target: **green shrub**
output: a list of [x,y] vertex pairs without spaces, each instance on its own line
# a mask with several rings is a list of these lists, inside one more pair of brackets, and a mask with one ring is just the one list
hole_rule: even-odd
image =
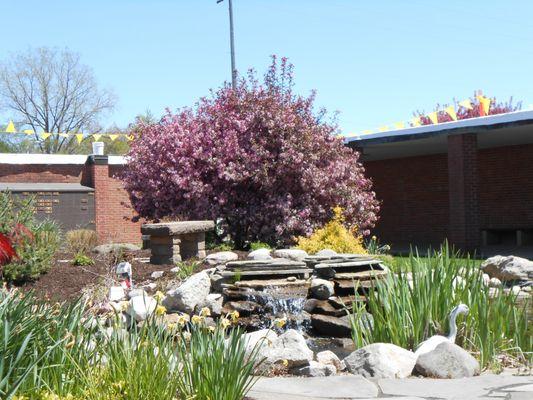
[[201,263],[197,260],[192,259],[190,260],[184,261],[177,263],[177,267],[179,267],[179,270],[176,275],[179,279],[183,280],[189,277],[199,270],[200,266],[201,268]]
[[84,255],[86,254],[77,253],[74,257],[72,264],[75,266],[87,266],[94,265],[94,261],[91,257]]
[[250,250],[253,251],[257,250],[262,248],[271,249],[271,247],[268,243],[257,241],[258,242],[254,242],[250,243]]
[[0,233],[9,234],[15,231],[21,225],[28,229],[31,233],[32,238],[27,236],[23,237],[16,241],[15,248],[18,257],[3,267],[3,276],[6,281],[21,281],[29,279],[35,279],[50,269],[53,257],[60,244],[60,238],[58,225],[51,221],[39,221],[34,218],[34,198],[29,198],[20,200],[6,191],[0,194]]
[[83,254],[87,254],[97,245],[98,241],[96,232],[94,230],[82,229],[75,229],[67,232],[65,236],[66,246],[69,251],[74,254],[82,253]]
[[[368,292],[368,310],[374,318],[373,328],[364,322],[367,317],[364,306],[355,304],[352,322],[353,341],[358,347],[375,342],[386,342],[395,344],[408,349],[415,349],[421,342],[435,334],[446,335],[448,331],[448,316],[453,307],[461,303],[466,304],[471,310],[458,328],[457,343],[477,356],[484,367],[498,368],[500,356],[504,354],[522,362],[531,357],[533,339],[532,330],[528,327],[527,314],[528,304],[521,306],[515,305],[516,296],[511,293],[505,293],[501,290],[489,295],[490,290],[483,282],[478,262],[467,258],[459,258],[444,245],[441,250],[422,258],[415,254],[411,254],[408,261],[397,266],[397,273],[391,273],[383,280],[377,283],[375,289]],[[408,278],[408,273],[412,274],[412,282]]]

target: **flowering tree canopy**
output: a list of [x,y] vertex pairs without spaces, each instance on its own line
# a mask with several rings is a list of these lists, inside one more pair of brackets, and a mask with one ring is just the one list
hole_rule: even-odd
[[292,92],[292,66],[283,58],[279,65],[275,58],[262,83],[258,82],[252,71],[246,79],[241,79],[235,91],[228,84],[199,101],[193,109],[183,109],[174,114],[168,111],[158,124],[142,124],[130,150],[128,166],[123,178],[133,206],[140,217],[156,220],[166,217],[185,219],[202,219],[221,220],[237,246],[242,247],[246,242],[259,240],[274,243],[289,242],[297,235],[307,235],[330,220],[335,206],[343,207],[346,224],[364,233],[376,223],[379,206],[359,159],[359,154],[343,144],[342,138],[335,137],[336,126],[332,123],[324,121],[325,111],[314,112],[314,95],[305,98]]

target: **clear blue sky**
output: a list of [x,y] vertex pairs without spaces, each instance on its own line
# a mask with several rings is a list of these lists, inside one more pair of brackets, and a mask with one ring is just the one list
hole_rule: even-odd
[[[305,94],[314,89],[318,90],[317,104],[340,113],[339,122],[343,133],[355,132],[410,118],[415,109],[430,111],[435,104],[468,97],[477,89],[482,89],[486,95],[506,99],[511,95],[528,107],[533,101],[533,23],[533,0],[439,1],[408,0],[402,1],[318,0],[234,0],[237,64],[240,71],[253,67],[262,73],[269,62],[269,54],[287,56],[295,66],[296,89]],[[216,4],[216,0],[2,0],[0,4],[3,37],[0,43],[0,57],[31,47],[44,46],[66,47],[80,53],[84,62],[93,68],[100,84],[113,90],[119,99],[116,111],[104,119],[105,124],[117,123],[123,127],[138,114],[148,109],[159,117],[167,106],[172,109],[191,104],[230,77],[227,4]]]

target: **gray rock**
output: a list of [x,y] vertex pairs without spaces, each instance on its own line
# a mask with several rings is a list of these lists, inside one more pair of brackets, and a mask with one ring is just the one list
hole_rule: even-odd
[[283,258],[292,260],[297,261],[301,261],[308,256],[307,252],[303,250],[299,249],[278,249],[273,252],[274,257],[279,258]]
[[131,299],[138,296],[146,296],[147,294],[145,290],[141,288],[136,288],[138,289],[133,289],[128,292],[128,298]]
[[410,376],[416,363],[416,357],[414,353],[392,344],[388,343],[376,343],[366,346],[355,351],[343,360],[349,372],[367,377],[378,378],[405,378]]
[[300,367],[307,366],[313,359],[313,352],[309,348],[303,336],[295,330],[291,329],[281,335],[274,341],[270,347],[264,347],[261,355],[266,358],[264,362],[265,367],[271,366],[276,363],[285,362],[287,363],[288,368]]
[[172,268],[171,267],[170,272],[174,273],[178,273],[180,271],[180,267],[177,266]]
[[196,307],[197,311],[201,310],[202,308],[207,307],[211,312],[212,316],[221,316],[222,310],[223,298],[221,294],[217,293],[211,293],[206,297],[204,301],[199,303]]
[[270,254],[270,249],[264,248],[260,248],[249,253],[247,257],[248,259],[253,260],[259,261],[260,260],[270,260],[273,258]]
[[259,311],[261,307],[258,303],[251,301],[245,300],[240,301],[231,301],[227,302],[224,306],[223,313],[227,314],[233,311],[238,311],[239,315],[244,317],[255,313]]
[[107,244],[103,244],[93,248],[93,252],[100,254],[104,254],[117,253],[123,251],[138,251],[142,249],[138,246],[133,244],[127,243],[111,243]]
[[310,290],[312,297],[321,300],[326,300],[334,294],[334,286],[333,282],[322,279],[316,278],[311,280]]
[[334,367],[336,371],[341,371],[345,369],[346,367],[345,363],[339,359],[339,358],[336,354],[329,350],[325,350],[316,354],[316,360],[320,363],[327,366],[332,366]]
[[502,287],[502,283],[500,279],[496,278],[490,278],[489,281],[489,287],[494,288],[498,288]]
[[351,325],[347,317],[343,317],[341,318],[337,317],[319,314],[313,314],[311,317],[311,321],[313,329],[319,333],[326,336],[341,337],[351,337]]
[[168,291],[163,301],[163,305],[169,310],[176,311],[180,311],[188,313],[192,313],[195,309],[196,305],[204,301],[210,292],[211,284],[211,279],[205,271],[203,271],[189,277],[186,281],[176,288]]
[[153,298],[149,296],[136,296],[132,298],[131,297],[128,308],[126,312],[133,318],[137,321],[143,321],[147,319],[155,310],[157,305],[157,301]]
[[238,260],[238,254],[231,251],[221,251],[223,252],[218,252],[210,254],[205,259],[208,264],[213,266],[226,263],[226,262]]
[[460,347],[450,342],[443,342],[433,350],[418,357],[415,368],[417,372],[426,377],[441,378],[464,378],[479,375],[480,371],[480,366],[477,360],[466,351]]
[[148,283],[143,285],[142,288],[143,289],[147,292],[152,292],[157,288],[157,284],[152,282],[150,282]]
[[164,274],[166,272],[162,271],[155,271],[151,273],[151,278],[153,279],[157,279],[161,278]]
[[111,302],[116,302],[125,299],[126,295],[124,289],[120,286],[113,286],[109,288],[108,296],[108,300]]
[[270,329],[264,329],[253,332],[244,334],[242,337],[246,348],[246,353],[249,354],[253,351],[255,351],[259,354],[263,353],[265,348],[269,347],[277,340],[278,336],[275,332]]
[[336,251],[329,249],[323,249],[316,253],[315,255],[321,257],[333,257],[337,255],[338,254]]
[[291,373],[297,376],[318,377],[323,377],[333,375],[337,372],[335,367],[331,365],[325,365],[319,362],[315,361],[310,361],[308,366],[300,367],[291,370]]
[[492,278],[499,278],[502,282],[509,281],[521,280],[525,281],[533,279],[533,262],[526,259],[514,256],[499,256],[499,255],[490,258],[483,262],[480,268]]
[[143,235],[166,236],[171,236],[192,233],[206,232],[214,229],[215,227],[214,221],[204,220],[199,221],[183,221],[159,223],[143,224],[141,227],[141,232]]

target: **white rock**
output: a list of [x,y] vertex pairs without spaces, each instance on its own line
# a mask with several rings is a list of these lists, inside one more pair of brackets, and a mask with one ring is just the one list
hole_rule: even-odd
[[269,366],[281,362],[286,362],[289,369],[290,368],[299,367],[308,365],[313,359],[313,352],[309,349],[303,336],[295,330],[291,329],[281,335],[273,342],[271,347],[263,349],[262,355],[266,357],[265,366]]
[[153,282],[151,282],[142,286],[142,289],[148,292],[152,292],[157,288],[157,284]]
[[489,283],[489,287],[494,288],[498,288],[502,287],[502,283],[500,279],[496,278],[490,278]]
[[138,321],[142,321],[147,319],[155,310],[157,305],[157,301],[153,298],[149,296],[135,296],[130,300],[127,312],[131,317]]
[[316,360],[320,363],[326,365],[331,365],[335,367],[336,371],[341,371],[345,369],[346,367],[343,361],[340,360],[336,354],[329,350],[325,350],[327,351],[323,351],[316,354]]
[[247,257],[248,259],[253,260],[269,260],[273,258],[270,254],[270,249],[264,248],[260,248],[249,253]]
[[334,286],[333,282],[317,278],[311,279],[310,290],[312,297],[321,300],[326,300],[330,297],[334,295]]
[[489,275],[485,273],[483,273],[482,276],[482,281],[485,286],[490,286],[490,279],[491,279]]
[[512,256],[501,256],[497,255],[488,259],[481,264],[480,268],[491,277],[500,279],[502,281],[508,281],[521,280],[525,281],[533,279],[533,262],[523,258]]
[[108,299],[111,302],[117,302],[122,300],[126,298],[126,295],[124,289],[120,286],[113,286],[109,288]]
[[219,252],[213,253],[207,256],[205,260],[210,265],[217,265],[226,263],[230,261],[233,261],[238,260],[238,254],[235,253],[231,251],[221,251],[223,252]]
[[338,254],[336,251],[329,249],[323,249],[316,253],[316,256],[325,257],[333,257],[337,255]]
[[128,292],[128,298],[131,298],[129,299],[139,296],[146,296],[147,294],[145,290],[141,288],[136,288],[138,289],[133,289]]
[[220,316],[222,312],[223,296],[218,293],[210,293],[203,302],[199,303],[196,307],[197,311],[201,310],[202,308],[207,307],[211,312],[213,316]]
[[514,295],[518,295],[521,291],[521,287],[517,285],[513,286],[511,290]]
[[196,305],[204,301],[209,294],[211,285],[211,281],[205,270],[189,277],[186,281],[176,288],[168,291],[163,301],[163,305],[169,310],[186,312],[187,313],[191,313],[195,310]]
[[294,375],[300,376],[319,377],[323,377],[336,374],[336,368],[331,365],[325,365],[319,362],[315,361],[310,361],[308,366],[300,367],[296,368],[291,371]]
[[178,273],[180,271],[180,267],[177,266],[172,268],[171,267],[170,272],[174,273]]
[[265,353],[267,348],[271,347],[273,343],[277,340],[278,336],[275,332],[270,329],[264,329],[253,332],[244,334],[241,338],[244,342],[246,350],[246,354],[248,355],[254,351],[258,354],[258,363],[262,357],[264,359],[263,353]]
[[416,357],[414,353],[392,344],[388,343],[375,343],[366,346],[355,351],[344,359],[347,368],[351,373],[361,375],[365,377],[382,378],[405,378],[410,376],[416,363]]
[[307,257],[308,255],[306,251],[299,249],[278,249],[273,252],[274,257],[279,258],[283,258],[292,260],[296,261],[300,261]]
[[477,360],[465,350],[458,346],[450,342],[443,342],[433,350],[418,357],[416,364],[416,368],[417,372],[424,376],[443,379],[472,377],[480,374],[480,366]]
[[164,274],[164,271],[155,271],[151,273],[151,278],[153,279],[157,279],[161,278]]

